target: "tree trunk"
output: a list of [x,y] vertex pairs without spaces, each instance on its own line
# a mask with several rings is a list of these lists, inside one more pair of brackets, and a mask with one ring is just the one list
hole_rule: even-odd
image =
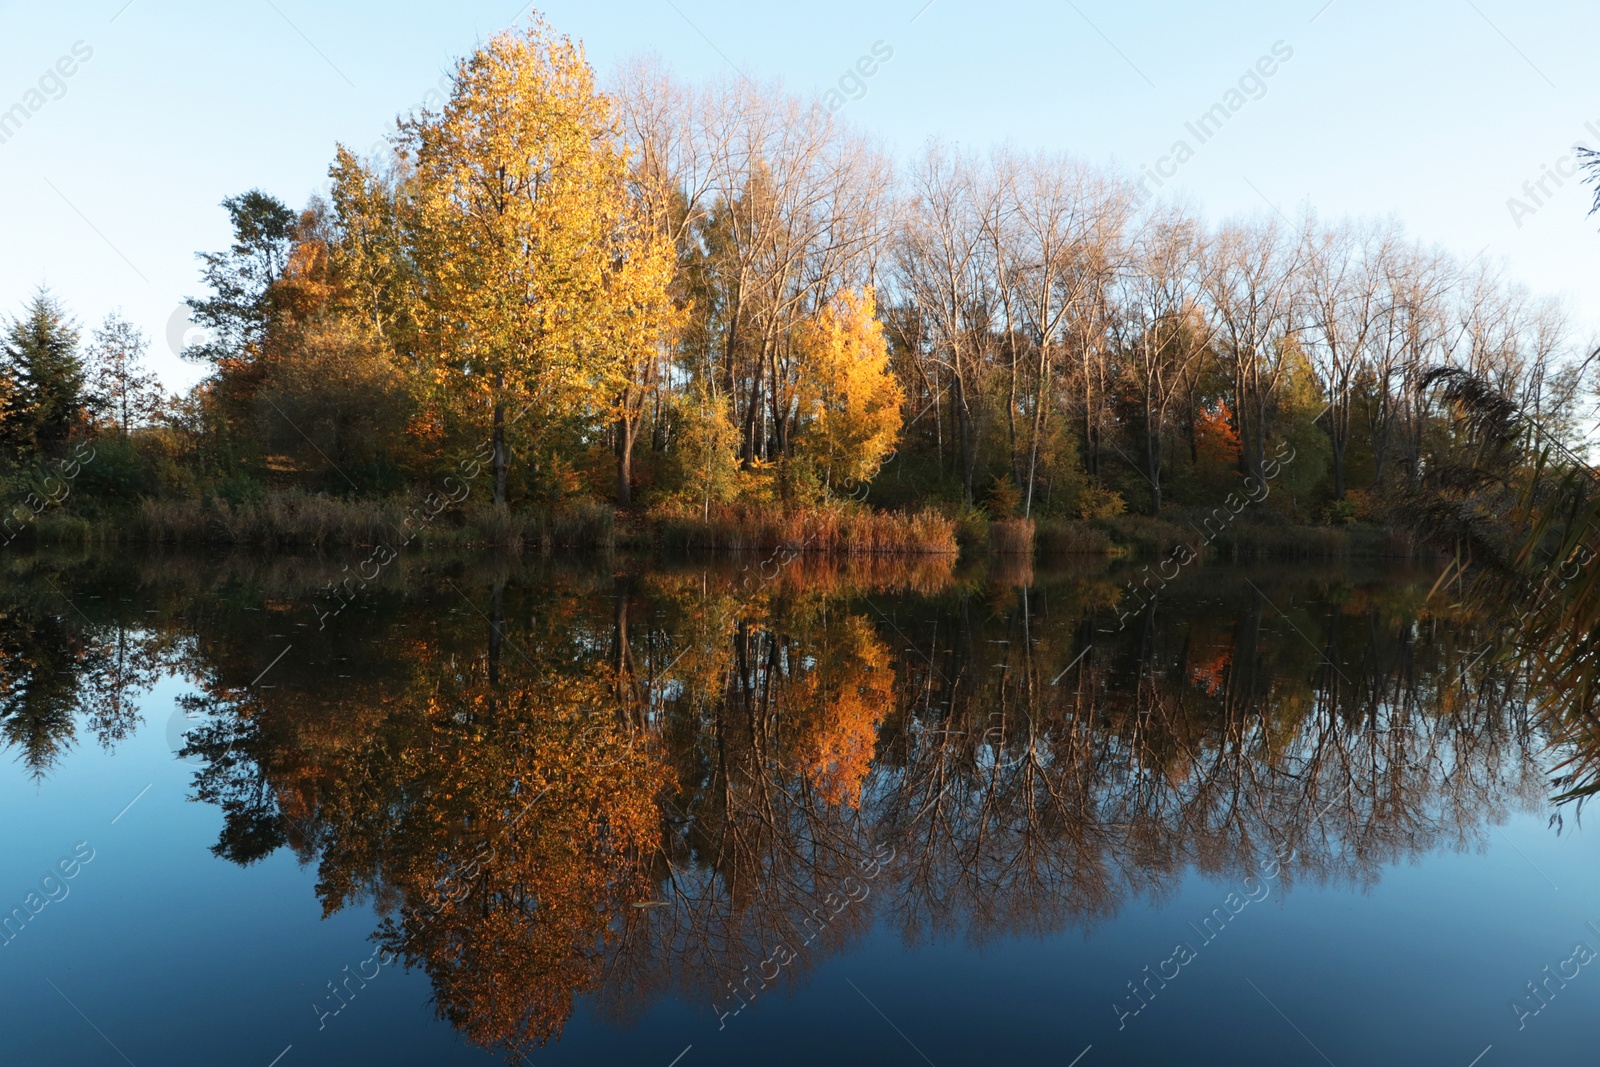
[[631,508],[632,453],[637,439],[639,427],[639,417],[625,414],[619,418],[617,427],[618,437],[617,447],[618,457],[617,503],[620,508]]
[[1024,477],[1018,447],[1016,417],[1016,404],[1018,369],[1018,362],[1013,339],[1009,375],[1007,406],[1008,450],[1011,461],[1011,471],[1014,484],[1020,487],[1023,483]]
[[746,399],[746,409],[742,427],[741,464],[744,470],[750,469],[759,455],[758,442],[759,420],[764,411],[765,402],[764,391],[764,360],[762,365],[758,365],[752,379],[752,386],[750,394]]
[[1334,486],[1334,500],[1339,501],[1345,500],[1345,443],[1341,436],[1335,433],[1332,440],[1332,451]]
[[508,460],[508,451],[506,439],[505,410],[503,402],[497,398],[494,404],[492,441],[493,455],[493,467],[495,484],[494,493],[494,502],[496,506],[503,506],[506,502],[506,491]]
[[973,481],[976,458],[973,438],[974,434],[970,412],[967,408],[966,392],[963,381],[959,377],[954,380],[953,401],[958,430],[963,502],[968,509],[974,504]]
[[1046,416],[1049,399],[1048,389],[1049,381],[1048,346],[1041,342],[1037,371],[1038,379],[1033,417],[1030,450],[1028,462],[1023,518],[1031,518],[1031,510],[1034,497],[1040,442],[1046,427]]
[[1159,517],[1162,507],[1162,492],[1160,486],[1162,455],[1161,435],[1158,427],[1153,433],[1149,428],[1147,420],[1146,439],[1146,451],[1147,467],[1151,489],[1151,515]]

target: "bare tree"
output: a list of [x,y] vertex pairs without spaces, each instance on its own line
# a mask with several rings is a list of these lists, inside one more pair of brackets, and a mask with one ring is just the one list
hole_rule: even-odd
[[[714,147],[706,142],[711,126],[703,121],[707,105],[705,92],[676,81],[657,61],[647,58],[623,66],[614,77],[614,90],[624,140],[629,150],[631,185],[645,224],[674,249],[680,266],[692,256],[698,228],[704,224],[712,200]],[[671,376],[674,361],[682,355],[681,331],[665,338],[659,346],[629,355],[617,406],[618,504],[628,507],[632,498],[632,461],[647,405],[654,405],[654,448],[666,447],[661,385]],[[686,309],[693,300],[681,268],[672,285],[672,298],[679,309]]]
[[1355,387],[1371,337],[1382,328],[1388,309],[1383,306],[1384,281],[1398,236],[1393,229],[1346,223],[1309,232],[1305,263],[1305,305],[1307,350],[1325,388],[1328,404],[1324,417],[1332,448],[1334,500],[1344,500],[1346,490],[1346,454],[1349,444]]
[[87,354],[88,387],[94,409],[108,418],[119,434],[126,437],[130,431],[155,420],[167,399],[158,378],[145,367],[143,360],[148,348],[148,342],[139,329],[123,318],[119,312],[111,312],[96,330]]
[[844,287],[865,282],[870,250],[887,236],[892,177],[887,158],[875,144],[847,130],[815,102],[743,81],[726,83],[714,96],[706,117],[714,207],[704,225],[705,265],[719,304],[712,310],[722,358],[722,384],[741,419],[745,463],[787,452],[795,399],[795,364],[787,342],[795,322],[825,306]]
[[1260,478],[1264,459],[1267,421],[1286,369],[1285,348],[1296,336],[1297,275],[1303,256],[1301,243],[1287,235],[1278,219],[1269,216],[1249,222],[1235,222],[1224,226],[1216,239],[1216,267],[1207,274],[1207,294],[1211,312],[1219,322],[1218,338],[1233,379],[1239,435],[1242,447],[1245,472]]
[[[1023,490],[1023,516],[1031,516],[1040,456],[1052,402],[1051,388],[1061,375],[1057,361],[1071,342],[1076,342],[1081,362],[1088,360],[1105,325],[1102,309],[1112,277],[1124,266],[1123,234],[1133,206],[1130,190],[1070,158],[1048,155],[1018,157],[1003,153],[996,155],[994,168],[1001,199],[989,222],[997,291],[1001,294],[1011,358],[1008,420],[1016,481]],[[1094,377],[1085,370],[1081,377],[1084,411],[1095,410]],[[1029,421],[1026,443],[1019,442],[1015,421],[1021,403]],[[1030,364],[1031,381],[1018,375],[1023,358]],[[1031,392],[1018,396],[1019,383]]]
[[1194,385],[1213,342],[1217,325],[1203,313],[1202,304],[1209,268],[1208,239],[1198,221],[1180,209],[1168,208],[1150,216],[1134,239],[1135,259],[1119,285],[1115,326],[1119,359],[1139,404],[1145,476],[1151,487],[1151,514],[1159,514],[1162,507],[1163,442],[1167,427],[1179,404],[1192,395]]
[[990,218],[991,191],[985,186],[975,159],[930,143],[921,161],[910,172],[902,225],[895,244],[894,275],[900,295],[913,307],[920,324],[915,336],[924,349],[920,358],[948,380],[949,403],[957,433],[958,464],[964,504],[974,503],[974,486],[990,332],[996,317],[996,292],[984,266],[986,228]]

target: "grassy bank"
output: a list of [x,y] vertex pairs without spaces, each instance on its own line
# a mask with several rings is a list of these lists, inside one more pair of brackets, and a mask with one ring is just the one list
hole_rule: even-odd
[[1043,557],[1083,555],[1116,558],[1164,558],[1184,549],[1211,561],[1243,561],[1285,559],[1337,559],[1351,557],[1415,558],[1424,552],[1409,533],[1375,525],[1358,524],[1335,526],[1241,520],[1221,528],[1190,521],[1176,508],[1157,517],[1125,515],[1090,521],[1045,520],[1035,523],[1019,520],[990,523],[983,535],[974,539],[996,554],[1009,556],[1031,550]]
[[614,544],[614,514],[611,509],[590,504],[562,511],[495,508],[491,506],[428,507],[397,500],[358,500],[292,491],[269,494],[256,501],[233,503],[222,500],[145,500],[134,507],[89,518],[57,511],[41,513],[16,534],[19,543],[84,544],[139,543],[184,546],[250,546],[279,549],[314,549],[369,546],[463,548],[605,548]]
[[16,530],[16,543],[215,545],[297,550],[386,545],[395,548],[550,550],[623,548],[672,551],[769,552],[785,546],[807,554],[849,556],[980,555],[1156,559],[1184,550],[1213,561],[1371,557],[1416,558],[1419,550],[1411,536],[1376,525],[1313,526],[1261,521],[1247,514],[1225,527],[1202,524],[1175,508],[1159,517],[1125,515],[1093,520],[987,520],[975,512],[953,519],[931,511],[908,513],[845,504],[792,511],[770,506],[728,506],[702,512],[621,512],[597,503],[579,503],[563,509],[501,508],[468,502],[456,507],[438,499],[425,506],[403,499],[352,499],[290,490],[235,504],[224,500],[146,500],[133,507],[86,518],[64,509],[43,512]]
[[406,500],[360,500],[287,490],[237,504],[222,500],[144,500],[135,507],[88,518],[61,511],[40,513],[19,530],[16,541],[64,544],[135,543],[194,546],[213,545],[298,549],[387,545],[391,547],[554,549],[662,548],[672,550],[770,551],[786,545],[809,554],[861,556],[896,555],[955,555],[954,523],[933,513],[881,512],[858,506],[832,506],[803,511],[732,507],[713,510],[708,520],[699,514],[655,513],[625,515],[621,523],[611,507],[586,502],[563,509],[501,508],[485,505],[450,506],[440,499],[425,507]]
[[482,506],[439,510],[433,515],[428,507],[414,507],[395,501],[364,501],[290,492],[271,495],[252,503],[144,501],[127,534],[130,539],[160,544],[204,544],[255,545],[283,548],[317,548],[337,546],[492,547],[519,549],[534,547],[608,547],[612,542],[613,514],[610,509],[590,506],[566,511],[514,510]]

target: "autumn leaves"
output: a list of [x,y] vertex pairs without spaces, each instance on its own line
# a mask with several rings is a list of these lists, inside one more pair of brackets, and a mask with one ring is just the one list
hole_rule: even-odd
[[[386,341],[404,352],[429,409],[487,422],[494,441],[495,503],[506,503],[512,453],[507,411],[532,409],[521,436],[525,451],[575,451],[600,436],[613,435],[620,463],[618,503],[631,503],[631,456],[645,397],[660,397],[663,380],[684,375],[669,365],[695,306],[724,296],[692,292],[684,277],[686,211],[673,177],[653,164],[649,151],[625,144],[616,102],[598,90],[580,47],[535,19],[524,31],[502,33],[459,63],[450,100],[399,124],[403,164],[392,175],[374,176],[346,153],[334,170],[339,243],[351,249],[344,259],[365,280],[355,291],[374,293],[372,321],[382,322],[384,306],[399,306]],[[774,406],[793,420],[794,457],[812,467],[822,485],[871,477],[892,450],[899,431],[901,397],[870,291],[844,289],[789,323],[778,343],[790,365],[770,386],[784,395]],[[674,428],[697,455],[681,466],[690,494],[739,479],[705,469],[734,464],[737,440],[719,426],[730,418],[717,384],[704,381],[678,409]]]
[[411,215],[409,259],[415,264],[419,350],[432,356],[441,403],[466,404],[492,412],[496,504],[506,501],[507,407],[532,402],[549,414],[577,409],[602,418],[620,387],[628,355],[657,344],[676,316],[665,291],[673,263],[673,248],[647,227],[630,192],[626,157],[615,136],[611,103],[598,93],[579,47],[535,21],[524,34],[503,33],[459,64],[454,91],[442,110],[401,123],[402,138],[417,166],[407,202]]

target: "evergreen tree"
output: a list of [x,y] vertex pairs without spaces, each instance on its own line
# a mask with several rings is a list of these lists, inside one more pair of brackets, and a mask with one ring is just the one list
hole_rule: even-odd
[[10,321],[0,348],[6,374],[15,383],[2,427],[6,441],[21,456],[60,455],[86,404],[84,367],[77,351],[79,333],[58,300],[42,287],[29,303],[23,315]]

